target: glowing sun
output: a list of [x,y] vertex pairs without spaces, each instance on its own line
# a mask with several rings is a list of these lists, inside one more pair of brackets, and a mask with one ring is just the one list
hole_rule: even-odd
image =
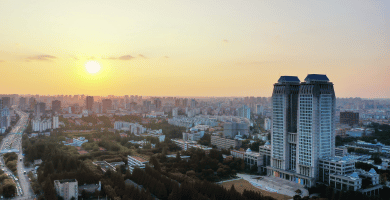
[[85,67],[87,71],[91,74],[94,74],[100,71],[101,67],[99,63],[96,61],[88,61],[87,63],[86,61]]

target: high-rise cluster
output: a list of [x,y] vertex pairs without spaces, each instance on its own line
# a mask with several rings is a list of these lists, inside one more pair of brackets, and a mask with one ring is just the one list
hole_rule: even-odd
[[334,118],[336,101],[333,85],[329,80],[326,75],[310,74],[305,78],[305,82],[300,82],[297,76],[282,76],[274,86],[272,98],[272,108],[273,112],[272,125],[272,146],[271,165],[268,169],[268,174],[274,176],[282,178],[309,186],[314,185],[318,177],[319,169],[318,169],[320,157],[334,156],[335,140],[335,131]]

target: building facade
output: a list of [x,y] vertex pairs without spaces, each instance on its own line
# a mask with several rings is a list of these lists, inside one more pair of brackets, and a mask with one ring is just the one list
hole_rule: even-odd
[[55,180],[54,183],[55,189],[57,193],[57,195],[61,196],[64,200],[69,200],[73,198],[77,200],[78,198],[78,183],[76,179],[66,179],[62,180]]
[[333,85],[325,75],[310,74],[305,78],[305,82],[300,82],[299,77],[289,76],[282,76],[274,86],[272,101],[273,99],[272,134],[271,165],[266,172],[270,175],[296,182],[310,187],[314,185],[319,176],[319,159],[322,157],[334,156],[335,134],[334,116],[335,112],[335,95]]

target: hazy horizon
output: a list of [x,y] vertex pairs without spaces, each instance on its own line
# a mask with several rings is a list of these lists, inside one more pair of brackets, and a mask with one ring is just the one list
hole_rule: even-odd
[[[36,2],[20,1],[0,1],[0,72],[3,76],[0,80],[0,93],[21,94],[88,94],[94,96],[137,94],[141,96],[179,96],[218,97],[271,96],[274,84],[281,75],[298,76],[302,82],[307,74],[326,74],[334,84],[337,97],[390,98],[390,55],[389,47],[390,29],[389,11],[390,2],[386,1],[347,0],[343,1],[302,1],[298,2],[282,1],[227,1],[221,2],[199,1],[142,1],[138,2],[126,1],[76,1],[58,2],[44,0]],[[100,66],[97,72],[86,71],[85,65],[89,61],[96,61]]]

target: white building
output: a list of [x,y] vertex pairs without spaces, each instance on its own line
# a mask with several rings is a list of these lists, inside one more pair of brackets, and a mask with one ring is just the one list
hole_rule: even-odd
[[150,162],[140,157],[136,156],[132,156],[128,155],[128,167],[131,173],[132,173],[135,167],[137,167],[143,169],[145,168],[146,164],[147,164]]
[[50,119],[44,119],[42,120],[38,118],[39,119],[35,118],[37,119],[32,120],[32,130],[35,132],[40,132],[45,131],[52,128],[52,120]]
[[55,180],[54,182],[54,186],[57,193],[57,195],[61,196],[64,200],[69,200],[73,198],[74,198],[77,200],[78,200],[78,183],[76,179],[64,179],[62,180]]
[[53,124],[52,128],[55,129],[59,128],[59,120],[58,116],[53,116]]
[[271,126],[272,128],[271,124],[272,126],[271,119],[269,118],[265,118],[264,121],[264,129],[267,130],[271,130]]
[[309,74],[301,84],[299,77],[289,76],[282,76],[274,86],[273,97],[272,95],[273,104],[272,135],[271,166],[267,168],[268,175],[278,177],[299,183],[309,187],[313,186],[318,179],[319,175],[319,158],[334,156],[335,142],[335,125],[334,118],[336,101],[333,85],[325,75]]

